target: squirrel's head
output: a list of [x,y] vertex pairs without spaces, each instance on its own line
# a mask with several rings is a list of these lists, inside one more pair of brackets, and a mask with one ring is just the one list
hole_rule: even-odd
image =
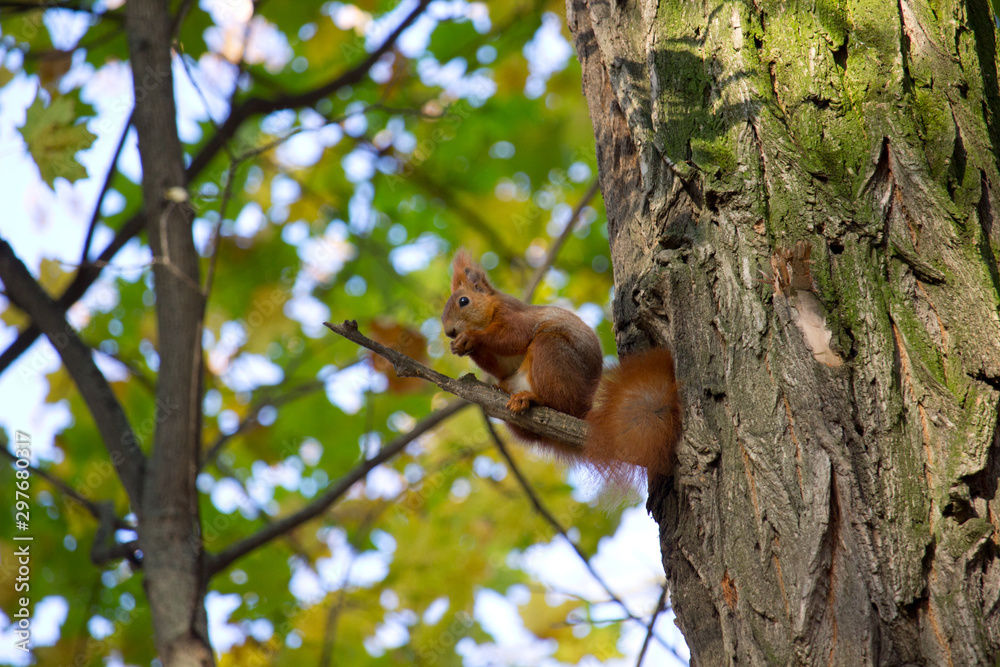
[[450,338],[455,338],[458,334],[468,330],[477,330],[485,328],[490,322],[492,318],[497,292],[490,282],[484,269],[475,262],[464,249],[458,249],[453,260],[453,273],[451,287],[451,295],[445,306],[442,319],[445,334]]

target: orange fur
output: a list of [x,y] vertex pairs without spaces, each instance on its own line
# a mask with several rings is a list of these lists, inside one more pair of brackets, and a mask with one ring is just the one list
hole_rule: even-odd
[[507,409],[519,413],[535,402],[587,420],[591,427],[583,452],[509,424],[508,428],[520,439],[543,444],[568,458],[587,460],[612,486],[622,486],[641,480],[644,470],[653,476],[671,473],[675,449],[681,435],[681,415],[671,353],[664,347],[628,356],[601,381],[602,353],[596,334],[574,313],[557,307],[528,305],[495,289],[482,268],[460,249],[453,259],[452,293],[441,317],[454,354],[469,355],[478,366],[497,378],[499,386],[512,395]]
[[596,406],[585,416],[590,426],[584,454],[605,478],[617,483],[635,481],[642,473],[636,467],[645,468],[649,475],[668,475],[672,470],[675,452],[681,433],[681,413],[671,352],[665,348],[655,348],[623,358],[618,367],[607,372],[598,392]]

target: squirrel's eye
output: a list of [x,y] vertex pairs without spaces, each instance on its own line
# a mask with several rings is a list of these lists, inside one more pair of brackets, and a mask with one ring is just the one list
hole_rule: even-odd
[[464,307],[469,304],[470,301],[468,297],[461,297],[458,302],[460,307]]

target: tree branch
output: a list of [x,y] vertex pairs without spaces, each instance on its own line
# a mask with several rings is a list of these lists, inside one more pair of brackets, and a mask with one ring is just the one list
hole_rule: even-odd
[[[644,641],[639,654],[637,658],[636,667],[641,667],[649,646],[651,640],[654,634],[654,628],[656,620],[665,607],[668,589],[668,586],[665,582],[661,590],[661,594],[659,598],[655,609],[650,619]],[[671,649],[675,657],[684,662],[677,653]]]
[[295,513],[275,521],[254,534],[216,554],[206,554],[205,563],[205,575],[207,579],[228,567],[231,563],[324,512],[327,508],[345,494],[354,484],[362,479],[375,467],[396,455],[414,440],[462,409],[468,406],[467,402],[457,401],[419,421],[412,430],[396,439],[381,449],[377,455],[356,467],[322,495]]
[[274,396],[266,394],[255,402],[233,432],[220,434],[208,450],[200,464],[199,469],[202,469],[217,458],[224,445],[234,437],[240,434],[257,422],[260,411],[267,406],[276,407],[308,395],[325,387],[325,383],[319,380],[313,380],[288,389],[286,393]]
[[115,173],[117,169],[117,164],[122,151],[132,123],[132,114],[130,114],[124,125],[119,141],[114,152],[100,192],[95,203],[81,253],[80,266],[86,265],[89,261],[89,253],[97,223],[101,218],[101,210],[104,199],[108,192]]
[[[578,556],[592,577],[605,591],[611,600],[618,604],[624,612],[628,619],[645,624],[642,618],[632,613],[623,600],[615,594],[609,585],[595,569],[587,556],[576,543],[571,540],[565,529],[556,518],[543,504],[532,486],[514,461],[502,440],[491,422],[486,418],[484,420],[488,431],[498,449],[510,468],[515,477],[524,490],[536,512],[565,540]],[[660,644],[669,650],[673,650],[664,640],[653,633],[652,624],[658,611],[656,611],[647,631],[654,636]],[[484,417],[487,416],[484,409]]]
[[141,567],[141,560],[138,554],[138,541],[134,540],[124,543],[118,543],[115,537],[117,517],[114,510],[114,505],[109,501],[102,501],[95,504],[98,512],[99,525],[95,535],[90,554],[92,562],[99,566],[115,560],[126,558],[136,567]]
[[550,248],[545,260],[537,269],[525,291],[524,302],[530,303],[535,291],[546,273],[553,264],[562,247],[574,229],[583,209],[590,201],[597,192],[599,185],[599,181],[596,177],[573,211],[571,217],[561,234]]
[[[96,260],[89,265],[81,266],[74,279],[56,302],[62,317],[68,309],[79,300],[100,275],[102,266],[109,262],[125,244],[140,232],[145,223],[145,218],[141,213],[135,215],[126,222]],[[4,372],[14,361],[32,345],[43,332],[34,322],[29,327],[19,334],[17,338],[0,356],[0,375]]]
[[[101,515],[98,503],[86,498],[72,488],[63,480],[36,466],[30,464],[26,467],[33,475],[43,479],[72,501],[77,503],[95,518],[101,520]],[[130,525],[120,518],[115,517],[115,529],[135,530],[135,526]],[[17,457],[4,447],[0,447],[0,453],[12,461],[18,461]]]
[[416,165],[410,162],[397,158],[404,168],[402,176],[412,183],[420,187],[432,198],[439,198],[445,203],[446,209],[460,217],[467,226],[473,228],[481,235],[504,262],[510,263],[523,262],[521,256],[500,236],[495,227],[480,215],[478,211],[459,200],[451,188],[436,182]]
[[430,381],[444,390],[468,401],[479,404],[488,415],[522,427],[540,435],[560,441],[573,447],[582,448],[587,428],[587,422],[547,407],[535,406],[522,413],[515,414],[506,409],[506,405],[510,398],[509,394],[495,387],[483,383],[470,374],[460,379],[453,379],[429,368],[410,357],[370,339],[361,334],[355,321],[346,321],[338,326],[327,322],[323,324],[336,333],[380,355],[391,362],[398,377],[417,377]]
[[73,328],[67,323],[61,310],[32,276],[7,242],[0,238],[0,279],[5,283],[6,293],[17,306],[26,312],[48,337],[57,351],[89,408],[134,510],[138,512],[141,504],[143,478],[146,462],[135,435],[121,406],[94,360],[91,349],[82,342]]
[[265,115],[279,110],[312,105],[345,86],[354,85],[361,81],[371,68],[395,43],[398,38],[425,10],[431,0],[421,0],[417,6],[388,37],[383,44],[359,64],[317,88],[297,94],[282,95],[272,99],[253,97],[249,98],[238,105],[215,134],[211,137],[191,163],[190,170],[200,172],[212,157],[221,150],[243,122],[255,115]]

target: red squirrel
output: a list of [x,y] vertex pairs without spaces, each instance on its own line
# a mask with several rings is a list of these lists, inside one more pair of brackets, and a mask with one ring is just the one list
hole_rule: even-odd
[[508,424],[511,431],[521,439],[541,443],[570,458],[582,457],[609,481],[619,483],[635,482],[645,468],[649,475],[669,475],[681,430],[681,414],[671,352],[665,348],[655,348],[628,356],[602,376],[603,355],[597,334],[575,314],[560,307],[529,305],[492,287],[485,271],[462,249],[454,256],[451,292],[442,316],[444,332],[451,340],[451,351],[458,356],[470,356],[477,366],[497,378],[499,387],[512,395],[506,407],[515,414],[524,411],[534,402],[586,420],[590,426],[583,451]]

